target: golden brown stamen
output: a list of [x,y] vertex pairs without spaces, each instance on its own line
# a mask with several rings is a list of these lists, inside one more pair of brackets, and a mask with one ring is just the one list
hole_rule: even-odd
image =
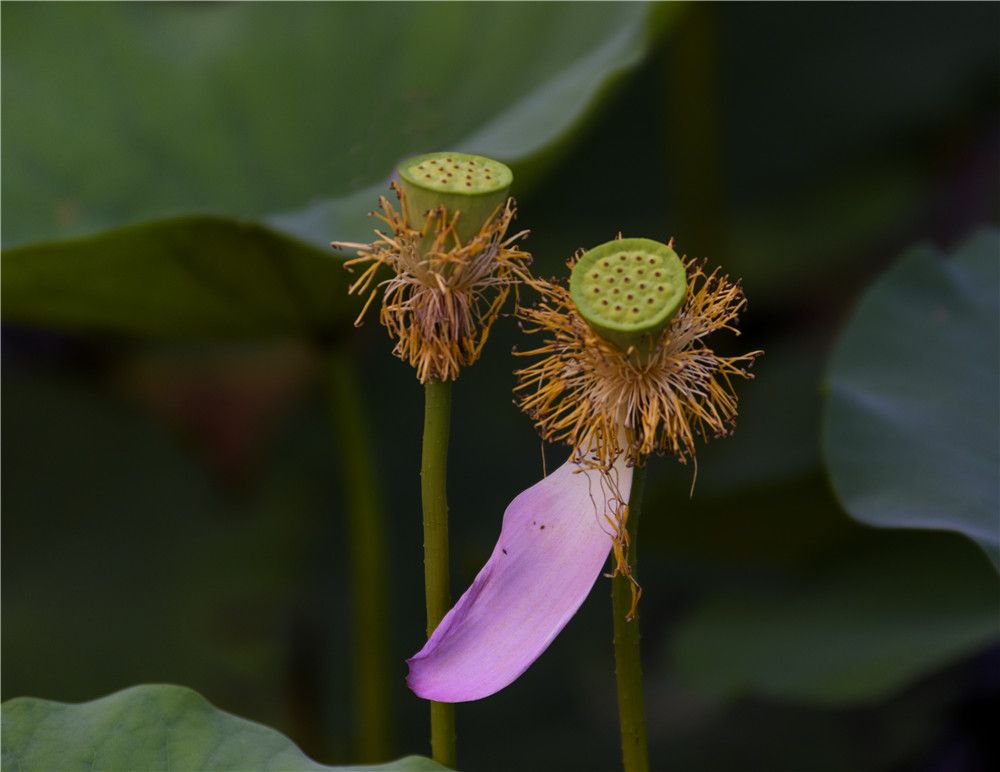
[[[516,212],[512,198],[496,211],[471,239],[462,244],[454,229],[460,215],[437,208],[424,213],[420,228],[410,227],[411,217],[405,195],[394,182],[393,187],[401,203],[398,212],[384,196],[378,200],[382,211],[374,215],[387,225],[388,233],[376,230],[377,239],[371,244],[333,242],[333,247],[357,250],[357,256],[345,262],[345,267],[366,266],[348,291],[369,294],[356,326],[382,287],[383,295],[379,319],[396,342],[394,354],[414,367],[421,384],[431,379],[447,381],[457,378],[462,368],[478,360],[491,328],[512,289],[516,287],[532,257],[515,245],[528,231],[506,236]],[[394,275],[373,286],[379,268],[386,264]]]

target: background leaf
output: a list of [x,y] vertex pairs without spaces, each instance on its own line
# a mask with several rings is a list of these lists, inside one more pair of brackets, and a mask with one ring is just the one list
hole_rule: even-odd
[[475,150],[521,167],[565,137],[619,74],[640,62],[648,46],[650,28],[671,11],[652,14],[644,4],[423,4],[308,5],[294,9],[268,4],[167,4],[141,8],[110,4],[8,8],[4,12],[3,131],[4,238],[7,245],[68,236],[179,213],[203,212],[245,218],[299,212],[273,221],[324,248],[331,239],[364,236],[363,214],[374,205],[374,190],[348,209],[352,228],[341,223],[328,201],[374,187],[379,191],[399,158],[433,149]]
[[[327,244],[332,238],[366,240],[374,224],[366,217],[398,159],[422,150],[450,147],[489,154],[516,165],[515,195],[524,191],[545,165],[543,153],[564,142],[620,75],[642,61],[653,34],[673,11],[630,4],[472,6],[432,3],[348,6],[319,4],[288,10],[268,5],[154,5],[143,11],[113,4],[5,9],[3,99],[10,118],[3,126],[4,244],[22,246],[3,253],[5,319],[47,327],[112,330],[128,334],[206,338],[306,333],[319,336],[345,328],[360,306],[345,294],[347,278]],[[517,37],[518,56],[510,57],[511,40]]]
[[1000,302],[996,291],[1000,280],[1000,231],[984,230],[961,245],[949,259],[924,246],[905,255],[867,291],[847,324],[831,360],[829,393],[824,420],[824,448],[833,486],[848,512],[862,522],[887,527],[938,528],[958,531],[975,540],[1000,568],[1000,404]]
[[264,337],[285,334],[323,335],[347,327],[360,306],[346,292],[350,276],[336,257],[259,225],[214,217],[192,216],[128,226],[85,237],[27,245],[7,250],[3,256],[2,302],[5,319],[41,327],[112,331],[142,336],[183,338]]
[[388,764],[360,767],[327,767],[311,760],[283,735],[267,727],[218,710],[196,692],[183,687],[168,685],[139,685],[90,702],[74,705],[30,698],[19,698],[3,703],[3,770],[122,770],[230,770],[237,772],[248,769],[293,772],[319,770],[383,770],[387,772],[429,772],[446,769],[429,759],[412,756]]
[[[754,694],[782,700],[837,705],[882,700],[923,675],[974,653],[1000,638],[995,614],[1000,595],[988,563],[960,538],[926,534],[894,534],[853,541],[841,554],[830,554],[804,572],[710,591],[697,611],[683,621],[672,644],[672,668],[682,683],[714,698],[730,698]],[[891,571],[885,563],[891,554]]]

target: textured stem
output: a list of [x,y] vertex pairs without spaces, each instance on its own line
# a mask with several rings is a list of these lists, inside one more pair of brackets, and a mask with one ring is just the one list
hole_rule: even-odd
[[[427,613],[427,637],[431,635],[451,605],[450,596],[448,542],[448,513],[446,489],[446,473],[450,423],[451,397],[451,383],[431,380],[425,384],[425,410],[421,473],[424,541],[425,592]],[[432,754],[435,761],[452,768],[456,767],[456,747],[454,705],[432,701],[430,705]]]
[[[639,623],[638,615],[630,620],[625,619],[631,607],[631,590],[628,578],[620,574],[612,579],[612,594],[615,660],[623,765],[624,772],[648,772],[649,768],[642,684]],[[627,524],[629,543],[627,558],[634,576],[638,577],[637,556],[637,536],[646,471],[645,466],[637,466],[634,470]]]
[[388,644],[387,573],[389,566],[384,529],[384,519],[371,452],[363,395],[354,365],[348,355],[335,350],[328,355],[328,397],[340,461],[340,480],[345,496],[351,603],[352,670],[356,752],[361,762],[383,761],[392,756],[390,710],[388,696]]

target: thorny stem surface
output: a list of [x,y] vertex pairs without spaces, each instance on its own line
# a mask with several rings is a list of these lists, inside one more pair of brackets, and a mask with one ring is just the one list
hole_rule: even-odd
[[[449,578],[448,535],[448,513],[446,489],[446,473],[451,411],[451,382],[428,380],[425,385],[425,408],[421,474],[424,540],[425,591],[427,614],[427,634],[429,638],[451,605]],[[456,768],[456,745],[454,705],[431,701],[430,706],[432,755],[434,760],[450,768]]]
[[[637,615],[630,620],[626,618],[632,606],[631,586],[628,577],[620,573],[612,579],[612,593],[615,667],[624,772],[649,772],[640,653],[639,619]],[[627,523],[629,542],[627,557],[634,576],[637,576],[637,536],[646,472],[646,466],[636,466],[633,475]]]
[[389,567],[384,529],[384,516],[373,464],[363,395],[355,368],[348,353],[334,350],[327,355],[327,372],[329,407],[340,460],[340,480],[345,496],[351,604],[352,687],[354,704],[356,753],[362,762],[383,761],[392,755],[390,704],[388,698],[388,645],[387,574]]

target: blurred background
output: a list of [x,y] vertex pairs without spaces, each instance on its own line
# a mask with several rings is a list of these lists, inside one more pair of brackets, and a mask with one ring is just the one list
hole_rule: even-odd
[[[331,764],[428,752],[426,706],[404,687],[405,659],[424,643],[419,487],[422,391],[371,315],[361,329],[331,239],[366,239],[369,211],[399,158],[447,147],[493,155],[513,166],[520,215],[538,275],[562,275],[571,252],[623,234],[668,240],[742,278],[749,301],[741,339],[717,345],[767,351],[742,395],[737,435],[702,447],[693,498],[690,469],[664,457],[652,460],[640,548],[647,711],[654,768],[682,770],[996,770],[1000,666],[997,571],[980,547],[957,532],[873,528],[852,518],[838,501],[825,468],[821,432],[830,351],[866,288],[910,245],[927,241],[946,253],[1000,214],[997,4],[228,4],[53,4],[3,5],[3,40],[3,699],[24,695],[81,702],[141,681],[188,684],[221,708],[280,728],[316,760]],[[614,770],[619,757],[611,646],[609,583],[604,579],[541,660],[505,692],[458,708],[459,756],[463,770]],[[529,422],[511,403],[513,347],[527,343],[509,317],[499,321],[483,358],[455,384],[450,477],[453,589],[457,598],[489,555],[507,502],[541,476],[543,450]],[[385,666],[385,683],[359,666],[359,646]],[[367,684],[382,701],[359,704],[358,687]],[[378,636],[367,647],[357,641],[359,625]],[[565,451],[545,448],[550,469]]]

